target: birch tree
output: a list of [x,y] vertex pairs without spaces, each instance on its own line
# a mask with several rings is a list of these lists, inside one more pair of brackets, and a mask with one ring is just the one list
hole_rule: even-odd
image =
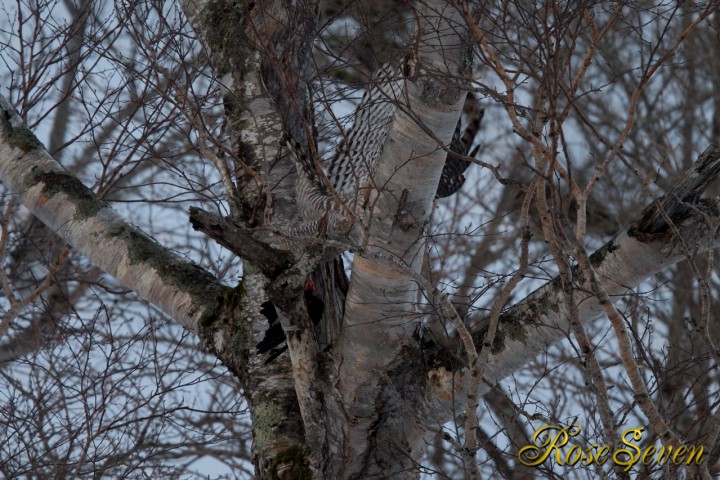
[[[4,391],[0,420],[9,439],[0,447],[0,470],[8,477],[185,477],[205,458],[217,459],[237,478],[551,478],[569,475],[573,478],[713,478],[720,470],[714,249],[718,232],[715,177],[720,169],[718,77],[716,6],[683,2],[649,6],[642,2],[399,2],[182,0],[176,4],[136,1],[105,5],[83,2],[19,2],[2,18],[0,176],[3,187],[0,358]],[[627,428],[644,428],[643,448],[704,448],[702,462],[619,461],[569,463],[558,455],[537,464],[521,453],[544,424],[576,432],[575,445],[620,447]],[[351,196],[331,182],[333,154],[359,145],[380,152],[364,176],[352,169],[356,189]],[[391,116],[378,137],[358,140],[364,93],[375,91]],[[447,179],[448,156],[469,164],[459,193],[438,199],[438,185]],[[457,132],[480,126],[480,134],[458,152]]]

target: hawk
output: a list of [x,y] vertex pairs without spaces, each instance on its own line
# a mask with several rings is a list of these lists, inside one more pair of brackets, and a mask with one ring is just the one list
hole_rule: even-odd
[[[358,189],[366,186],[372,177],[389,132],[389,128],[403,93],[403,79],[398,70],[384,64],[374,75],[354,113],[353,125],[343,134],[334,154],[325,166],[324,172],[331,186],[347,206],[357,197]],[[470,164],[465,157],[474,157],[479,147],[472,148],[485,111],[478,107],[476,99],[471,95],[466,102],[465,109],[467,126],[462,130],[462,117],[456,127],[437,189],[436,198],[445,198],[459,191],[465,181],[464,173]],[[299,179],[297,187],[298,201],[309,220],[316,219],[330,211],[339,211],[335,199],[330,195],[318,172],[314,162],[297,141],[287,136],[285,141],[299,170]]]

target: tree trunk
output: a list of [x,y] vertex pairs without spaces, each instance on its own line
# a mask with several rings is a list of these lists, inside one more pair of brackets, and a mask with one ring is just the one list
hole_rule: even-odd
[[[253,421],[253,460],[258,478],[419,478],[418,466],[434,433],[466,406],[470,365],[456,362],[468,354],[433,343],[416,308],[419,291],[414,275],[424,262],[426,228],[446,154],[441,146],[449,144],[466,96],[465,74],[469,65],[468,19],[447,2],[427,1],[418,8],[416,48],[402,65],[403,95],[357,219],[363,242],[356,245],[349,290],[341,265],[314,252],[279,251],[267,231],[296,228],[303,220],[294,196],[298,173],[278,144],[285,131],[308,143],[301,77],[313,31],[314,2],[270,2],[261,6],[255,2],[217,0],[204,2],[183,2],[189,18],[206,41],[225,85],[225,104],[237,167],[248,168],[236,178],[237,190],[226,192],[235,209],[228,219],[194,209],[190,212],[193,224],[244,259],[244,277],[234,289],[222,285],[211,275],[167,249],[127,222],[54,161],[6,101],[0,96],[0,179],[36,216],[93,263],[186,327],[240,379]],[[589,258],[593,271],[609,295],[623,295],[649,277],[694,253],[717,246],[717,205],[700,200],[700,194],[720,168],[720,148],[712,146],[664,199],[650,206],[634,224]],[[484,379],[490,385],[507,376],[570,331],[562,283],[557,278],[502,314]],[[590,292],[590,280],[576,267],[574,297],[582,322],[591,322],[603,314],[603,302]],[[272,325],[282,325],[290,352],[269,363],[256,349]],[[307,291],[310,278],[326,306],[319,328],[309,318]],[[472,335],[476,350],[482,350],[487,321]]]

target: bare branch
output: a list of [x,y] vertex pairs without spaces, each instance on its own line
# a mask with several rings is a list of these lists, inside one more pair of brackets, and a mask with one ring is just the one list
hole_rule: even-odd
[[45,150],[29,129],[23,125],[15,109],[4,98],[0,96],[0,179],[12,191],[20,196],[24,205],[69,244],[89,258],[96,265],[151,302],[191,331],[197,332],[201,317],[213,307],[221,286],[214,277],[196,265],[164,247],[125,220],[78,180],[63,169]]

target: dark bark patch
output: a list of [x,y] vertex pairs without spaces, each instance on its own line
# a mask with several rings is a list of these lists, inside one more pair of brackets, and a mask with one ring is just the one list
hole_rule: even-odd
[[[689,217],[696,213],[707,214],[708,202],[702,201],[701,196],[711,181],[720,174],[720,146],[711,144],[681,179],[680,178],[664,196],[644,209],[639,219],[635,221],[628,231],[628,235],[642,242],[648,242],[658,240],[672,234],[672,228],[667,223],[668,219],[675,224],[680,224]],[[714,201],[709,203],[714,206]]]
[[607,255],[619,249],[619,246],[615,245],[613,239],[605,245],[591,255],[590,254],[589,260],[591,264],[594,268],[598,268],[603,262]]
[[[527,339],[527,326],[538,323],[540,318],[547,316],[550,312],[559,313],[560,308],[555,298],[548,293],[537,298],[530,300],[521,309],[522,314],[518,316],[507,314],[500,315],[498,329],[492,347],[492,353],[495,354],[502,352],[505,348],[505,343],[507,338],[524,343]],[[479,333],[474,335],[476,345],[481,343],[484,339],[488,327],[484,327]]]
[[2,119],[2,133],[4,141],[10,145],[19,148],[25,152],[40,148],[44,149],[44,145],[37,138],[32,131],[24,126],[13,128],[11,121],[14,112],[3,110]]
[[497,329],[491,348],[491,353],[496,354],[502,352],[505,348],[505,340],[506,334],[504,329]]
[[[210,352],[219,358],[228,369],[246,386],[248,381],[246,368],[252,346],[252,333],[243,311],[242,301],[246,294],[244,282],[240,281],[236,288],[220,287],[219,292],[215,295],[212,307],[207,308],[200,320],[198,335],[203,349]],[[216,342],[216,332],[230,339],[219,346]]]
[[499,322],[500,327],[505,327],[508,325],[525,325],[538,323],[539,318],[549,315],[551,310],[557,314],[560,310],[559,306],[549,291],[545,295],[526,301],[520,310],[521,314],[517,316],[506,314],[501,315]]
[[[509,324],[504,324],[498,327],[496,331],[495,336],[491,345],[489,345],[492,353],[495,354],[502,352],[505,348],[505,342],[507,334],[506,331]],[[488,331],[488,327],[486,324],[476,332],[472,334],[473,342],[478,350],[479,351],[487,346],[486,342],[486,338]],[[465,352],[462,352],[462,356],[465,362],[465,367],[467,364],[467,357]],[[514,335],[519,335],[516,331]],[[512,324],[519,325],[516,322]],[[504,319],[501,317],[500,322]],[[457,370],[456,367],[453,371]]]
[[206,39],[213,53],[214,67],[219,77],[232,71],[242,71],[246,60],[251,57],[252,50],[250,41],[245,32],[245,27],[248,16],[254,8],[254,3],[240,0],[216,0],[208,3],[202,13],[205,25]]
[[154,268],[160,277],[166,282],[190,294],[196,304],[208,307],[215,304],[220,288],[215,277],[192,262],[180,258],[136,227],[124,224],[108,232],[109,236],[122,238],[127,246],[131,265],[143,263],[147,264]]
[[[214,299],[214,308],[208,309],[201,319],[201,327],[209,327],[218,321],[222,322],[226,318],[236,318],[237,312],[241,305],[241,301],[245,295],[244,281],[240,281],[235,288],[221,287]],[[250,338],[249,332],[247,332],[247,338]]]
[[97,198],[94,193],[74,176],[66,172],[58,172],[56,171],[46,172],[38,167],[33,167],[30,174],[28,174],[24,180],[24,187],[30,188],[40,183],[44,184],[42,192],[43,196],[50,198],[59,193],[64,193],[76,208],[75,219],[82,220],[95,216],[101,210],[108,207],[107,203]]
[[518,323],[510,323],[506,325],[502,330],[507,336],[516,341],[525,342],[527,339],[526,326]]
[[312,480],[313,476],[311,471],[306,462],[303,450],[297,446],[293,446],[278,453],[273,460],[270,471],[270,479],[305,480]]

